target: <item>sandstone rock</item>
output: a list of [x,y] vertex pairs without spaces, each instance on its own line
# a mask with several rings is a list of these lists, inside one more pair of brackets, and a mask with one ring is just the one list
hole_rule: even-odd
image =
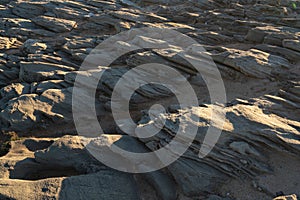
[[0,68],[0,78],[1,76],[0,82],[0,86],[1,88],[6,86],[15,81],[16,80],[18,80],[19,73],[19,69],[16,67],[8,67],[10,66],[1,65]]
[[[85,148],[85,144],[86,142],[84,138],[73,136],[66,136],[56,141],[47,149],[35,152],[34,157],[35,155],[35,161],[41,164],[55,167],[66,168],[75,168],[78,172],[85,173],[90,173],[97,170],[97,165],[101,166],[101,164],[91,156]],[[102,168],[98,167],[98,171]]]
[[300,44],[299,40],[283,40],[283,46],[290,49],[300,52]]
[[31,63],[29,62],[23,62],[19,65],[21,65],[20,73],[19,78],[20,76],[20,80],[31,83],[32,82],[37,82],[54,79],[63,79],[64,75],[69,71],[73,71],[74,69],[70,67],[48,63],[38,62]]
[[262,51],[276,55],[278,55],[287,59],[291,61],[296,62],[299,60],[300,60],[300,53],[291,49],[284,48],[276,46],[263,44],[259,44],[261,45],[256,45],[255,48]]
[[297,197],[294,193],[293,195],[283,196],[274,198],[274,200],[297,200]]
[[26,41],[25,42],[23,45],[23,51],[27,52],[25,53],[33,54],[37,54],[42,53],[47,49],[47,45],[43,43],[42,43],[39,41],[30,39]]
[[[296,194],[299,190],[299,129],[300,104],[299,33],[299,2],[286,0],[275,1],[269,0],[209,0],[204,1],[156,0],[139,1],[135,0],[108,1],[96,0],[72,0],[68,1],[54,0],[1,0],[0,8],[0,148],[5,147],[9,152],[0,159],[0,199],[139,199],[152,200],[218,199],[269,199],[282,194]],[[177,85],[188,82],[196,92],[199,104],[192,107],[179,105],[175,95],[165,87],[155,84],[141,86],[130,98],[130,115],[137,124],[134,128],[147,128],[143,135],[156,128],[156,122],[162,122],[157,126],[162,129],[155,135],[142,139],[132,138],[133,129],[127,135],[117,126],[111,111],[111,96],[115,86],[123,75],[137,66],[149,63],[158,63],[166,65],[182,74],[182,78],[172,77],[163,70],[145,70],[135,71],[137,75],[146,77],[158,75],[163,80],[176,80]],[[120,32],[141,27],[172,29],[185,34],[204,46],[207,52],[200,53],[194,45],[190,50],[194,59],[201,59],[207,55],[212,56],[222,76],[228,99],[225,104],[211,102],[205,79],[193,66],[177,54],[183,49],[179,44],[159,49],[161,43],[179,42],[183,46],[190,46],[173,35],[162,39],[158,33],[156,38],[131,38],[130,34],[123,41],[115,41],[102,50],[93,52],[95,60],[85,63],[85,68],[79,68],[87,55],[102,41]],[[172,164],[156,172],[133,175],[116,171],[95,159],[97,152],[120,165],[132,166],[127,157],[109,148],[113,143],[134,152],[150,152],[166,146],[175,137],[179,122],[197,125],[197,135],[186,152]],[[105,70],[98,84],[95,98],[96,116],[105,134],[101,135],[93,129],[88,136],[100,136],[93,139],[80,136],[69,136],[77,134],[73,121],[72,100],[79,99],[81,103],[76,116],[80,116],[82,126],[91,130],[91,111],[81,117],[80,113],[89,109],[85,104],[93,82]],[[205,158],[199,158],[208,127],[223,131],[220,138],[210,153]],[[105,62],[124,49],[131,51],[115,60],[111,66],[96,66],[98,52],[105,55]],[[209,123],[212,110],[219,108],[227,114],[224,126]],[[82,78],[80,82],[80,94],[72,98],[73,85],[76,77]],[[154,103],[165,106],[166,113],[147,112]],[[133,83],[145,84],[145,82],[134,77],[129,79],[125,88],[132,88]],[[203,61],[203,74],[210,73],[212,67]],[[122,114],[126,106],[119,104],[117,111]],[[135,50],[151,43],[153,48]],[[175,144],[180,148],[184,143],[184,139]],[[140,168],[150,167],[139,163]],[[125,102],[122,94],[119,102]],[[119,121],[126,122],[126,118]]]
[[298,18],[284,18],[280,20],[280,23],[284,25],[290,26],[291,27],[300,28],[300,19]]
[[214,60],[234,68],[236,70],[240,71],[245,74],[251,76],[259,78],[264,78],[270,76],[275,76],[282,73],[291,67],[288,60],[278,56],[272,55],[262,51],[254,49],[247,51],[237,51],[228,49],[228,50],[224,52],[219,54],[213,55]]
[[262,43],[262,42],[268,44],[280,46],[282,45],[282,41],[285,39],[297,39],[298,36],[297,29],[292,28],[282,27],[264,26],[266,27],[256,27],[250,30],[249,31],[246,37],[246,39],[253,42]]
[[[86,198],[93,199],[97,198],[108,199],[140,199],[137,193],[134,181],[130,175],[122,174],[118,172],[106,170],[98,173],[78,176],[66,178],[52,178],[34,181],[6,180],[1,180],[1,184],[5,185],[0,188],[1,195],[8,197],[6,198],[21,199],[68,199],[72,198],[75,199],[79,199]],[[94,190],[95,185],[99,186],[98,190]],[[111,190],[112,187],[115,190]]]
[[3,110],[5,105],[9,100],[19,96],[23,94],[29,93],[29,85],[25,84],[24,84],[16,83],[18,84],[13,84],[2,88],[0,91],[0,105]]
[[43,3],[27,2],[12,2],[14,1],[10,2],[14,4],[11,5],[13,6],[12,11],[14,14],[23,18],[32,18],[41,15],[45,12],[45,8],[43,7]]
[[[217,183],[215,179],[217,177],[220,184],[227,179],[226,176],[232,177],[239,176],[244,173],[248,176],[258,176],[254,174],[273,173],[271,169],[270,163],[265,162],[260,158],[264,157],[263,149],[267,146],[275,150],[273,152],[280,152],[280,146],[283,144],[288,151],[299,150],[297,138],[299,131],[292,126],[288,126],[282,122],[280,118],[272,118],[266,116],[262,110],[259,111],[259,105],[264,104],[266,99],[261,99],[251,105],[242,105],[238,104],[225,108],[227,111],[227,121],[222,130],[229,133],[234,130],[234,134],[230,136],[226,134],[222,135],[217,145],[222,148],[216,147],[210,155],[202,160],[199,159],[197,153],[199,148],[198,144],[203,142],[203,137],[202,133],[206,131],[206,128],[202,126],[198,131],[198,135],[195,140],[201,139],[195,145],[191,145],[190,150],[185,153],[183,157],[168,167],[169,171],[174,175],[176,181],[186,196],[192,196],[198,193],[197,188],[202,188],[201,191],[212,192],[216,185],[210,185],[211,182]],[[154,136],[151,141],[156,143],[148,147],[153,150],[158,146],[163,145],[165,140],[170,137],[167,132],[177,129],[166,126],[161,134]],[[205,107],[193,108],[192,112],[200,116],[200,123],[202,120],[201,118],[207,116]],[[174,120],[174,115],[178,117],[187,112],[185,110],[176,114],[169,114],[170,126],[176,126],[176,120]],[[280,126],[283,131],[274,134],[269,127],[275,126]],[[224,148],[229,138],[236,141],[229,145],[230,148]],[[239,117],[235,117],[235,112],[239,110]],[[260,141],[264,143],[261,146],[255,141]],[[248,144],[256,144],[255,149]],[[223,162],[228,159],[231,160],[230,163]],[[238,172],[234,170],[235,166],[239,168]],[[238,139],[241,132],[242,141]],[[286,111],[279,109],[277,113]],[[273,139],[276,140],[276,145],[273,144]],[[294,109],[286,106],[285,109]],[[275,109],[268,110],[273,113]],[[283,143],[275,138],[280,138]],[[255,131],[253,127],[259,128]],[[234,120],[241,120],[238,123]],[[150,123],[145,125],[150,127]],[[142,121],[144,124],[147,120]],[[240,116],[248,116],[246,118]],[[258,124],[253,126],[253,123]],[[150,143],[148,138],[147,143]],[[203,169],[206,173],[202,172]],[[239,155],[235,153],[237,151]],[[183,174],[180,176],[177,174]]]
[[55,35],[56,34],[52,32],[47,30],[41,29],[36,29],[18,28],[12,28],[7,31],[7,35],[16,36],[14,37],[20,36],[20,33],[24,38],[25,41],[28,37],[37,37],[41,36],[48,37],[54,37]]
[[50,81],[45,81],[41,82],[36,86],[36,90],[34,91],[38,94],[41,94],[47,90],[52,89],[61,89],[71,87],[71,85],[67,84],[65,81],[61,80],[48,80]]
[[59,190],[59,186],[61,185],[61,178],[56,178],[54,179],[47,180],[33,181],[29,181],[7,180],[0,180],[2,185],[5,185],[0,188],[1,193],[0,197],[4,199],[43,199],[41,198],[50,199],[55,199],[57,194]]
[[3,49],[9,49],[13,47],[15,42],[17,41],[16,38],[12,38],[12,39],[4,37],[0,37],[0,48]]
[[[91,199],[95,199],[99,198],[101,199],[124,200],[130,199],[135,200],[140,200],[139,195],[136,189],[136,184],[133,179],[131,175],[110,170],[105,170],[95,174],[91,174],[80,176],[76,176],[64,179],[62,182],[61,190],[59,194],[59,199],[66,200],[72,198],[75,200],[79,200],[85,198]],[[95,191],[94,188],[96,184],[99,188]]]
[[19,18],[2,18],[1,21],[1,25],[0,25],[2,29],[6,30],[10,30],[9,29],[14,27],[17,28],[36,28],[36,25],[32,23],[32,21],[27,19]]
[[[65,133],[72,133],[71,128],[73,124],[68,122],[72,122],[71,105],[71,95],[68,89],[59,90],[55,89],[49,89],[40,95],[34,94],[26,94],[22,95],[17,98],[14,98],[7,102],[7,103],[1,112],[0,111],[1,125],[4,130],[7,126],[11,130],[17,131],[20,135],[24,134],[41,135],[46,135],[52,132],[53,136],[61,135]],[[60,130],[52,126],[54,124],[61,124]]]
[[32,19],[34,23],[43,27],[47,29],[58,33],[63,32],[68,32],[72,30],[76,25],[76,22],[74,21],[63,19],[56,18],[44,16],[40,16],[33,19]]

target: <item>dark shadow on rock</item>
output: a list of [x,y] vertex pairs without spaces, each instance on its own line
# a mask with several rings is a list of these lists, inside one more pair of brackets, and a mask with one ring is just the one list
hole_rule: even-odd
[[14,198],[12,198],[5,195],[0,194],[0,200],[17,200]]
[[10,171],[10,178],[12,179],[33,180],[37,180],[49,178],[60,177],[65,177],[77,175],[81,174],[77,171],[77,170],[72,167],[60,167],[53,165],[49,165],[38,163],[32,158],[27,158],[23,160],[16,163],[13,170]]
[[32,139],[28,139],[23,142],[23,143],[26,147],[27,149],[31,151],[35,151],[45,149],[49,147],[54,141],[52,140],[48,141],[42,140],[43,141],[39,141]]

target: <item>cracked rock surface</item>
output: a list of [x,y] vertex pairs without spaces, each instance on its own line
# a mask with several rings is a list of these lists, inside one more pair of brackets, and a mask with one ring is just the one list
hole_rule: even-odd
[[[38,0],[0,0],[0,145],[0,199],[35,200],[46,199],[61,200],[102,199],[189,200],[208,199],[213,200],[296,199],[300,197],[300,20],[300,2],[291,0],[205,0],[201,1],[157,0]],[[98,84],[95,99],[98,120],[105,134],[100,136],[113,143],[118,142],[121,146],[142,151],[154,151],[164,146],[173,139],[181,117],[197,126],[197,135],[186,152],[177,161],[158,171],[142,174],[131,174],[114,170],[95,159],[85,147],[86,138],[78,135],[73,121],[72,104],[72,94],[76,77],[88,78],[95,77],[104,66],[83,71],[81,65],[94,48],[106,39],[118,33],[142,27],[151,27],[175,30],[192,38],[205,48],[205,54],[212,58],[219,70],[225,86],[227,99],[225,103],[211,102],[205,81],[196,70],[176,54],[177,47],[165,49],[144,49],[124,55],[107,68]],[[154,130],[154,121],[165,121],[164,127],[155,135],[140,139],[126,135],[114,122],[110,107],[113,90],[119,79],[129,70],[137,66],[154,62],[167,65],[180,72],[195,90],[200,105],[191,107],[180,107],[173,92],[154,83],[143,86],[132,96],[130,109],[133,120],[141,127]],[[211,152],[204,159],[198,156],[206,131],[211,126],[222,131],[221,136]],[[221,109],[227,118],[223,127],[210,124],[211,111],[216,108]],[[154,104],[165,105],[166,113],[149,117],[146,111]],[[137,41],[159,46],[164,41],[142,37]],[[122,154],[112,153],[111,159],[126,161]],[[117,50],[109,47],[105,55],[109,58]],[[127,43],[116,41],[119,49],[128,48]],[[84,126],[89,127],[90,116],[83,116]],[[89,82],[82,82],[84,89],[89,90]],[[139,73],[148,77],[150,72],[146,70]],[[161,77],[168,79],[168,74],[162,73]],[[187,112],[200,120],[195,121]],[[171,41],[177,38],[167,38]]]

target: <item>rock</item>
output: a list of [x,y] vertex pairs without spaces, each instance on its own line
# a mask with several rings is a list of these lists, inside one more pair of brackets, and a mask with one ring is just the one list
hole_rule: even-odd
[[[0,166],[4,165],[10,176],[0,180],[5,187],[0,187],[0,194],[12,198],[45,198],[52,199],[58,197],[61,199],[77,198],[82,200],[82,190],[86,193],[84,198],[94,199],[99,197],[105,199],[140,199],[140,195],[137,189],[137,185],[133,177],[133,175],[112,170],[107,168],[102,165],[90,155],[84,147],[85,138],[76,136],[67,136],[60,138],[40,138],[24,139],[12,143],[12,147],[7,155],[0,159]],[[99,190],[93,191],[95,185],[100,186]],[[32,191],[36,191],[33,197]],[[67,160],[70,162],[65,162]]]
[[[112,144],[114,144],[121,148],[130,152],[141,153],[145,153],[150,151],[141,143],[137,140],[133,138],[128,136],[114,135],[107,135],[103,134],[98,137],[94,139],[93,139],[87,143],[86,147],[92,155],[96,158],[100,160],[108,160],[110,164],[117,167],[119,163],[123,163],[124,165],[124,169],[129,172],[133,172],[137,170],[138,168],[149,167],[147,166],[143,166],[143,162],[138,160],[136,162],[132,162],[132,161],[127,159],[126,156],[121,154],[117,151],[115,151],[111,148]],[[110,158],[114,158],[115,159],[110,159]],[[139,159],[143,159],[141,158],[136,158]],[[134,158],[133,161],[135,161]]]
[[[54,114],[54,113],[49,110],[51,110],[51,106],[50,106],[46,103],[38,101],[38,95],[32,94],[27,94],[29,95],[24,95],[18,98],[11,100],[7,103],[7,107],[0,113],[1,122],[4,123],[5,125],[1,127],[7,126],[10,126],[12,130],[13,129],[17,131],[23,131],[33,129],[36,127],[32,127],[32,122],[33,124],[36,120],[41,122],[43,119],[38,117],[37,119],[36,115],[39,106],[41,116],[45,113],[47,118],[48,117],[58,120],[63,118],[63,116],[61,115]],[[19,110],[15,109],[19,104],[20,108]],[[39,125],[43,126],[42,124]]]
[[[216,146],[221,146],[221,150],[217,147],[211,152],[209,156],[202,160],[197,156],[200,147],[198,144],[203,144],[203,132],[206,132],[206,128],[203,125],[198,131],[194,145],[178,160],[174,163],[168,166],[168,170],[172,173],[176,182],[186,196],[193,196],[200,193],[197,189],[201,188],[201,191],[212,192],[215,186],[224,184],[223,181],[227,179],[226,176],[232,177],[239,176],[244,173],[248,176],[257,176],[256,173],[273,173],[271,169],[270,163],[260,160],[265,157],[263,149],[267,147],[274,149],[273,153],[280,152],[282,144],[288,151],[299,150],[298,143],[300,142],[296,140],[298,130],[281,122],[280,118],[273,118],[264,114],[265,111],[260,110],[259,105],[266,103],[265,100],[275,103],[273,100],[261,99],[251,105],[242,105],[238,103],[225,109],[227,113],[227,121],[223,128],[223,132],[230,132],[234,130],[233,136],[225,134],[221,136]],[[168,127],[166,125],[162,132],[151,139],[146,139],[147,143],[152,140],[153,145],[147,147],[153,150],[168,140],[170,130],[176,130],[176,121],[173,116],[181,117],[183,113],[188,113],[185,111],[180,111],[177,113],[167,114]],[[200,116],[200,122],[205,120],[206,114],[207,107],[191,108],[192,113]],[[269,127],[274,127],[274,125],[279,127],[276,130],[281,127],[282,132],[278,132],[274,135]],[[147,124],[147,119],[140,122],[151,127],[151,123]],[[256,144],[255,148],[251,147],[248,143]],[[262,142],[260,146],[255,140]],[[277,112],[287,112],[282,109]],[[281,138],[282,142],[278,141],[277,137]],[[244,138],[242,142],[237,138]],[[223,162],[230,159],[230,163]],[[274,146],[273,139],[277,141]],[[285,109],[293,109],[286,106]],[[218,182],[214,179],[218,176]],[[259,129],[254,130],[254,126]],[[216,184],[211,185],[212,181]],[[238,122],[234,120],[242,120]],[[174,131],[171,135],[175,134]],[[228,143],[233,140],[234,142]],[[281,186],[283,187],[284,183]]]
[[0,48],[3,49],[9,49],[14,47],[14,43],[18,40],[15,38],[10,38],[12,39],[4,37],[0,37]]
[[36,87],[36,88],[35,92],[39,94],[41,94],[47,90],[52,89],[61,89],[71,87],[71,85],[67,84],[65,81],[61,80],[51,80],[47,81],[44,81],[39,83]]
[[229,66],[247,75],[259,78],[264,78],[272,76],[278,76],[278,74],[284,74],[286,69],[287,71],[291,67],[288,60],[278,56],[272,55],[262,51],[254,49],[250,49],[249,51],[243,51],[239,50],[239,51],[227,49],[228,50],[220,54],[212,55],[214,60],[221,63]]
[[28,19],[18,18],[4,18],[0,20],[1,21],[1,25],[0,25],[2,29],[8,30],[12,28],[25,28],[32,29],[36,28],[36,25],[32,23],[32,21]]
[[24,38],[25,41],[28,37],[37,37],[41,36],[46,37],[53,37],[56,35],[53,32],[42,29],[36,29],[18,28],[12,28],[7,31],[7,35],[11,35],[16,37],[22,35]]
[[265,43],[267,44],[280,46],[282,45],[282,41],[286,39],[294,39],[296,40],[298,36],[297,29],[292,28],[282,27],[264,26],[266,27],[256,27],[250,30],[249,31],[246,37],[246,41],[247,40],[258,43]]
[[47,45],[37,40],[30,39],[24,42],[26,43],[23,44],[23,48],[22,48],[26,53],[33,54],[37,54],[42,53],[47,49]]
[[19,75],[19,71],[20,69],[16,67],[11,67],[3,65],[1,66],[0,67],[0,86],[1,88],[6,86],[15,81],[16,80],[18,80]]
[[23,94],[29,93],[29,86],[28,84],[24,84],[16,83],[18,84],[13,84],[2,88],[0,91],[0,104],[2,109],[4,109],[5,105],[9,100],[19,96]]
[[[211,0],[207,1],[153,0],[138,1],[134,0],[109,1],[97,0],[50,0],[1,0],[0,8],[0,150],[4,150],[0,159],[0,199],[143,199],[147,200],[200,199],[270,199],[279,191],[285,191],[276,197],[299,192],[299,141],[300,91],[299,2],[286,0],[275,1],[269,0]],[[189,147],[179,159],[160,170],[144,174],[134,174],[119,172],[96,157],[102,155],[119,167],[133,170],[131,162],[126,155],[109,148],[114,144],[137,153],[154,151],[167,146],[173,140],[180,122],[184,124],[185,135],[175,145],[180,148],[185,145],[185,136],[189,136],[191,124],[195,125],[196,137],[189,143]],[[201,73],[177,53],[191,44],[179,39],[176,34],[163,38],[158,33],[153,37],[130,37],[140,26],[176,30],[195,40],[205,48],[206,52],[199,52],[198,45],[193,45],[189,50],[193,59],[213,58],[220,72],[226,91],[227,100],[223,103],[212,101],[206,83],[210,84],[203,74],[211,74],[212,67],[201,61]],[[135,71],[142,79],[130,77],[124,88],[131,89],[135,82],[140,86],[131,96],[129,116],[119,119],[122,127],[117,126],[112,113],[111,96],[117,83],[127,72],[140,65],[151,63],[163,64],[183,75],[173,77],[161,67],[153,71],[150,64],[148,69]],[[145,76],[170,81],[169,87],[181,86],[184,82],[190,84],[197,96],[198,103],[191,107],[180,105],[174,93],[166,87],[144,81]],[[105,134],[93,129],[91,107],[86,102],[94,80],[97,84],[94,104],[98,121]],[[210,152],[203,158],[203,150],[209,149],[206,138],[213,139],[207,132],[208,128],[223,131]],[[97,54],[101,53],[107,62],[123,49],[130,52],[119,57],[109,66],[97,66]],[[92,51],[99,44],[114,35],[129,30],[126,36],[109,44],[101,51]],[[82,128],[89,128],[88,137],[100,136],[94,139],[76,135],[80,133],[74,125],[73,116],[80,117]],[[124,113],[124,90],[120,90],[116,112]],[[226,119],[223,125],[216,122],[221,116],[211,117],[211,112],[216,109],[225,113]],[[129,158],[139,159],[135,169],[150,169],[143,158],[135,155]],[[79,95],[72,96],[74,80],[81,77]],[[122,128],[130,116],[136,124],[125,132]],[[133,138],[134,134],[147,134],[154,130],[158,132],[146,138]],[[150,160],[154,164],[160,164],[165,162],[154,154]],[[72,112],[72,102],[80,100],[77,113]],[[147,110],[158,104],[165,107],[158,110]],[[92,52],[90,62],[82,62]],[[284,199],[295,199],[297,195],[279,198]],[[187,92],[179,92],[186,98],[190,98]],[[101,81],[97,80],[100,72],[104,72]],[[161,44],[167,44],[166,48],[160,49]],[[176,41],[181,45],[169,45]],[[153,48],[143,48],[148,44]],[[135,132],[135,128],[144,132]],[[79,115],[87,110],[86,115]],[[80,68],[82,64],[87,68]]]
[[[72,133],[71,128],[72,130],[72,123],[71,104],[71,95],[69,90],[67,89],[60,90],[50,89],[41,94],[40,96],[36,94],[25,94],[13,99],[9,100],[3,109],[0,113],[0,120],[2,128],[9,127],[9,129],[18,132],[20,136],[24,134],[28,134],[44,136],[50,133],[54,136],[61,135],[67,132]],[[60,129],[53,127],[53,124],[62,124]]]
[[56,18],[52,17],[42,16],[38,16],[40,17],[33,18],[32,21],[38,25],[39,25],[51,31],[58,32],[56,33],[64,32],[68,32],[72,30],[76,25],[76,22],[74,21],[63,19]]
[[300,60],[300,53],[296,51],[289,49],[276,46],[263,44],[259,44],[261,45],[256,45],[255,48],[262,51],[276,55],[278,55],[289,60],[293,62],[296,62]]
[[13,8],[12,7],[12,12],[16,15],[27,19],[42,15],[45,11],[45,9],[43,5],[43,3],[27,2],[15,2],[11,1]]
[[[60,139],[55,141],[49,148],[40,151],[36,151],[34,155],[35,161],[41,164],[46,165],[49,167],[51,166],[59,168],[75,168],[78,172],[83,173],[90,173],[97,170],[97,165],[101,166],[101,164],[91,156],[85,148],[86,139],[82,137],[74,136],[65,136]],[[99,166],[98,172],[101,168]]]
[[70,7],[56,7],[51,11],[53,12],[52,14],[57,17],[60,18],[65,19],[76,20],[84,17],[82,16],[88,13],[84,10],[80,8]]
[[231,149],[232,148],[235,151],[241,154],[245,155],[250,154],[256,156],[260,156],[259,152],[256,150],[252,148],[254,147],[248,146],[250,145],[244,142],[234,142],[229,145]]
[[178,194],[177,193],[176,189],[176,185],[172,179],[171,177],[164,173],[159,171],[155,171],[157,172],[152,172],[144,174],[143,177],[154,187],[157,192],[159,197],[164,200],[169,200],[176,199]]
[[285,39],[287,40],[283,40],[283,46],[290,49],[300,52],[300,44],[299,40],[291,40]]
[[19,76],[20,80],[31,83],[32,82],[39,82],[47,80],[59,79],[63,79],[64,76],[67,72],[75,70],[73,68],[61,65],[53,64],[49,63],[37,62],[30,63],[32,62],[21,62],[20,66],[21,66],[20,70],[20,74]]
[[[60,178],[49,179],[44,180],[34,181],[27,181],[9,180],[5,180],[1,179],[0,184],[5,186],[0,187],[0,193],[1,193],[0,197],[6,199],[40,199],[38,198],[43,199],[43,198],[48,199],[55,199],[56,195],[59,191],[62,179]],[[47,188],[47,192],[42,192],[46,190],[42,188]],[[31,192],[34,191],[34,193]]]
[[100,14],[96,14],[91,17],[87,18],[89,19],[87,22],[80,25],[79,25],[78,29],[82,30],[86,30],[93,31],[96,33],[99,31],[105,30],[105,32],[110,33],[117,33],[122,31],[127,30],[132,26],[132,22],[122,22],[121,20],[109,15],[104,14],[98,15]]
[[[1,180],[1,185],[5,185],[5,187],[0,187],[0,194],[9,198],[20,199],[24,198],[27,199],[55,199],[59,196],[59,199],[68,199],[71,197],[74,199],[80,199],[84,198],[95,199],[95,198],[108,199],[140,199],[136,189],[134,181],[131,175],[109,170],[105,170],[94,174],[83,175],[61,178],[50,178],[41,180],[33,181],[5,180]],[[98,190],[94,190],[95,185],[99,186]],[[111,190],[112,187],[115,190]],[[34,191],[34,194],[31,192]],[[84,197],[81,195],[84,194]]]
[[[203,195],[207,192],[209,193],[215,190],[217,186],[225,180],[226,176],[223,175],[216,170],[212,168],[205,164],[190,160],[184,159],[180,159],[168,167],[169,171],[173,174],[174,179],[182,191],[184,195],[191,197],[199,195]],[[215,180],[213,185],[211,180]],[[199,192],[199,188],[201,188],[201,192]]]
[[281,24],[292,27],[299,28],[300,28],[300,19],[298,18],[282,18],[280,21]]
[[273,200],[297,200],[297,197],[294,193],[293,195],[283,196],[274,198]]
[[[110,170],[104,170],[104,171],[93,174],[78,176],[70,177],[63,180],[62,184],[62,188],[59,194],[60,199],[65,200],[72,198],[75,200],[79,200],[83,198],[94,199],[100,198],[101,199],[124,200],[130,199],[135,200],[140,200],[139,195],[136,188],[136,184],[133,179],[131,175]],[[95,192],[94,188],[96,184],[99,187]]]

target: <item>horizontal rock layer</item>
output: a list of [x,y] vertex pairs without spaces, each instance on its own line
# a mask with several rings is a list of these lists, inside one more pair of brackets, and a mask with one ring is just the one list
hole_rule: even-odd
[[[263,0],[215,0],[209,1],[131,0],[110,1],[88,0],[53,1],[19,0],[15,1],[1,0],[0,5],[0,124],[1,131],[0,186],[0,199],[193,199],[296,199],[299,194],[300,179],[299,175],[300,127],[300,33],[299,2],[284,0],[279,1]],[[96,88],[95,103],[97,118],[104,132],[99,138],[112,143],[89,143],[105,150],[111,158],[127,162],[127,158],[106,148],[116,142],[130,150],[154,151],[165,146],[174,138],[180,119],[197,127],[197,135],[186,152],[177,161],[158,171],[145,174],[128,174],[111,169],[93,157],[85,147],[88,139],[78,134],[73,121],[72,98],[76,77],[80,77],[79,85],[83,92],[79,98],[84,106],[91,88],[91,81],[97,81],[98,72],[104,72]],[[199,104],[192,107],[179,106],[175,94],[168,88],[155,84],[147,84],[139,88],[131,97],[130,106],[131,116],[138,126],[147,130],[157,129],[157,122],[166,122],[155,136],[141,139],[127,136],[114,120],[111,111],[111,98],[115,87],[121,77],[133,68],[148,63],[158,63],[166,65],[179,72],[180,78],[160,70],[159,77],[179,85],[188,81],[195,91]],[[106,39],[115,34],[141,27],[148,27],[174,30],[184,34],[198,42],[189,52],[193,58],[201,60],[203,72],[211,78],[213,70],[204,58],[211,57],[220,72],[226,90],[227,102],[211,101],[206,84],[207,80],[188,62],[180,57],[182,46],[169,44],[176,41],[175,37],[159,39],[146,37],[132,38],[106,46],[105,51],[92,51]],[[199,155],[208,127],[223,131],[221,137],[208,155],[200,160]],[[135,49],[131,52],[118,58],[109,66],[95,66],[94,59],[84,62],[88,55],[97,57],[100,53],[108,60],[124,49]],[[211,123],[210,113],[215,109],[221,109],[227,118],[223,127]],[[153,104],[163,104],[167,113],[150,115],[147,111]],[[91,115],[82,115],[83,127],[90,128]],[[138,70],[137,74],[147,77],[153,76],[153,70]],[[146,44],[158,47],[135,51],[138,47]],[[146,83],[138,79],[126,80],[129,88],[132,83]],[[162,49],[157,48],[162,44],[170,45]],[[121,105],[118,109],[121,114],[125,107]],[[201,44],[205,52],[198,51]],[[81,106],[82,111],[89,107]],[[87,65],[81,69],[82,62]]]

